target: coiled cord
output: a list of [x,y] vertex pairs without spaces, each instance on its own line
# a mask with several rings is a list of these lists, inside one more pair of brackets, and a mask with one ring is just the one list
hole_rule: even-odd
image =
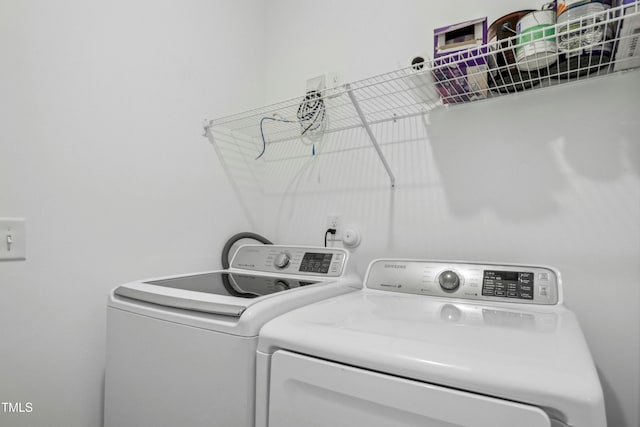
[[[260,130],[262,142],[262,150],[256,158],[256,161],[263,156],[266,150],[266,143],[263,126],[265,121],[272,121],[286,123],[299,123],[301,128],[301,136],[307,136],[307,132],[317,130],[326,124],[326,109],[324,100],[321,91],[313,90],[307,92],[305,96],[299,105],[296,115],[297,121],[276,117],[263,117],[260,122]],[[315,144],[312,149],[312,154],[315,155]]]
[[323,98],[321,92],[314,90],[308,91],[305,97],[298,107],[297,115],[301,128],[301,136],[305,135],[309,130],[313,131],[319,128],[324,122],[326,110]]

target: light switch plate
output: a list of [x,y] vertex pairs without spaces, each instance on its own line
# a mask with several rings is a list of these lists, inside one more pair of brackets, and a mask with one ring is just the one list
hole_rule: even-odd
[[0,218],[0,261],[17,261],[26,259],[26,234],[25,223],[27,221],[23,218]]

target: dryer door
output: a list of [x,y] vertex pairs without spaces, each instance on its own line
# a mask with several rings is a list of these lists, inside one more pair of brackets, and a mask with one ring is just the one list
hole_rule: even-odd
[[484,427],[514,426],[523,427],[551,427],[548,415],[539,408],[405,379],[313,358],[281,350],[272,356],[269,405],[269,427],[351,427],[355,426],[380,427]]

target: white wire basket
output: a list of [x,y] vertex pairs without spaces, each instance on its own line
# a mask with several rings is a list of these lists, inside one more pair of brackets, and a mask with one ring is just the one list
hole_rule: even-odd
[[436,108],[443,108],[586,79],[640,67],[640,0],[574,19],[565,19],[528,32],[492,40],[485,45],[460,51],[400,69],[322,91],[321,95],[326,113],[322,126],[312,132],[305,133],[305,126],[298,117],[298,111],[304,96],[233,115],[205,121],[205,130],[213,143],[222,136],[225,142],[240,144],[239,152],[248,158],[257,159],[274,144],[303,141],[306,146],[313,145],[314,139],[337,132],[365,127],[384,165],[393,185],[394,178],[370,128],[379,124],[422,115]]
[[[534,18],[534,30],[499,39],[494,38],[486,46],[460,51],[435,60],[432,69],[434,80],[444,104],[457,104],[590,78],[640,66],[640,47],[637,42],[640,37],[640,1],[592,13],[573,19],[561,19],[555,24],[555,10],[535,11],[541,19]],[[544,13],[553,17],[553,22],[544,19]]]

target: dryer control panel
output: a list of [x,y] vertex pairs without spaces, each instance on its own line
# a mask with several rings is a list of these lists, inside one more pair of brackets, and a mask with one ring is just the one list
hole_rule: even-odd
[[348,259],[348,253],[345,249],[335,248],[292,246],[270,245],[244,245],[237,250],[231,262],[231,268],[269,273],[327,277],[341,277],[345,272]]
[[553,305],[559,303],[561,298],[559,273],[555,270],[547,267],[535,266],[487,264],[478,263],[418,260],[385,259],[372,262],[369,266],[365,282],[366,288],[405,293],[477,300],[511,302],[527,304]]

